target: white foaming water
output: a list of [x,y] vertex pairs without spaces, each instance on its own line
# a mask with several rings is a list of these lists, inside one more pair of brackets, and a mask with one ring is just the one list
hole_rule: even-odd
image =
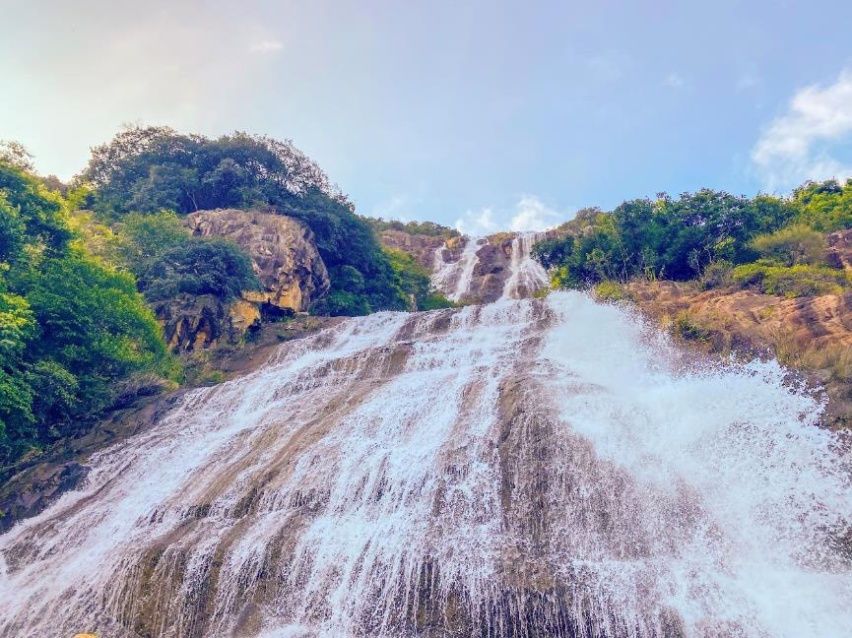
[[415,314],[384,313],[357,319],[285,347],[261,370],[229,383],[188,394],[177,408],[145,433],[93,457],[87,485],[0,538],[0,636],[59,636],[88,631],[108,636],[304,638],[308,637],[527,636],[666,638],[840,638],[852,629],[850,458],[840,440],[816,426],[821,406],[810,395],[787,388],[784,371],[774,363],[721,367],[691,363],[623,310],[596,304],[578,293],[555,293],[546,298]]
[[518,233],[512,241],[512,250],[510,268],[510,275],[505,284],[501,299],[515,299],[531,297],[534,292],[549,287],[549,278],[545,269],[530,256],[534,244],[545,237],[545,233],[528,232]]
[[432,278],[432,286],[436,289],[444,292],[449,300],[457,302],[470,293],[475,268],[478,263],[477,251],[488,241],[483,238],[467,237],[465,246],[457,261],[447,261],[450,254],[449,250],[445,247],[438,249],[435,254],[435,263]]
[[[506,244],[491,246],[491,238],[467,238],[462,252],[455,261],[446,245],[436,251],[432,279],[432,287],[442,292],[451,300],[456,302],[474,299],[480,302],[488,301],[529,298],[536,292],[549,286],[549,278],[544,268],[530,256],[534,244],[545,237],[545,233],[524,232],[515,234],[511,241],[511,251],[509,255],[501,252]],[[481,282],[475,283],[474,276],[480,260],[479,252],[486,247],[498,253],[485,260],[488,276],[502,278],[502,290],[498,279],[496,291],[491,281],[484,290]],[[501,263],[508,255],[509,262],[504,268]]]

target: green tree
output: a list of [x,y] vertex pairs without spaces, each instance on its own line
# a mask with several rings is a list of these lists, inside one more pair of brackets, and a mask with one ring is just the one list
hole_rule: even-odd
[[117,271],[86,252],[68,223],[68,203],[56,192],[49,192],[35,177],[8,163],[0,163],[0,374],[0,462],[10,462],[60,436],[81,432],[100,411],[111,404],[116,385],[136,372],[147,371],[165,375],[176,372],[172,358],[167,354],[158,324],[138,293],[133,275]]

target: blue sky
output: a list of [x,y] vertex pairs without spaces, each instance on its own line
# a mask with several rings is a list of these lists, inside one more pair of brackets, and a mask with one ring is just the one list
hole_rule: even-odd
[[359,213],[406,219],[428,219],[478,232],[561,221],[583,206],[611,208],[624,199],[712,187],[736,193],[786,192],[805,179],[852,176],[852,3],[840,1],[660,2],[503,2],[257,1],[2,0],[4,18],[0,26],[0,69],[4,98],[0,103],[0,139],[20,140],[34,153],[39,171],[68,177],[84,167],[90,147],[110,139],[123,123],[164,124],[213,136],[238,129],[287,139],[316,160],[355,202]]

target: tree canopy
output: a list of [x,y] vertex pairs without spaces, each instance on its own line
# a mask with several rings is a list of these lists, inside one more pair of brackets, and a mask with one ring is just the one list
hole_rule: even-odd
[[320,302],[313,311],[334,314],[364,314],[378,310],[407,308],[405,296],[394,283],[394,271],[370,224],[354,213],[353,206],[318,166],[289,143],[239,132],[213,139],[198,135],[185,135],[168,128],[127,128],[109,143],[95,149],[83,177],[96,187],[93,208],[105,219],[120,220],[131,213],[154,214],[167,208],[181,215],[203,209],[230,208],[260,208],[300,219],[313,230],[319,252],[330,272],[331,286],[328,299]]
[[68,218],[68,202],[57,193],[50,193],[38,179],[10,163],[0,161],[0,348],[0,463],[9,462],[66,434],[74,432],[111,404],[121,384],[135,374],[148,373],[167,375],[177,372],[166,350],[158,324],[137,291],[134,276],[113,269],[77,245]]
[[[681,281],[700,278],[706,287],[731,282],[760,287],[762,291],[788,295],[809,294],[804,291],[841,289],[848,277],[827,267],[825,232],[852,227],[852,179],[842,186],[833,180],[820,183],[808,182],[787,198],[760,195],[751,198],[705,189],[673,198],[663,193],[653,199],[638,199],[624,202],[610,213],[588,208],[557,230],[559,236],[537,243],[532,254],[551,271],[556,286],[578,288],[610,280],[626,281],[634,277],[663,278]],[[783,282],[778,285],[765,283],[771,281]]]

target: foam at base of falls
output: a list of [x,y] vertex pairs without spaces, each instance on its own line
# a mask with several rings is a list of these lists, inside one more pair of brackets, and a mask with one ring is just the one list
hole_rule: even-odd
[[626,312],[575,293],[555,293],[544,299],[416,314],[385,313],[357,319],[284,347],[266,367],[238,380],[191,393],[154,428],[93,458],[87,486],[0,537],[0,636],[47,636],[92,631],[104,636],[221,637],[468,636],[838,638],[852,627],[852,576],[849,557],[849,458],[834,435],[815,427],[820,404],[785,385],[783,370],[773,363],[723,367],[694,365]]

